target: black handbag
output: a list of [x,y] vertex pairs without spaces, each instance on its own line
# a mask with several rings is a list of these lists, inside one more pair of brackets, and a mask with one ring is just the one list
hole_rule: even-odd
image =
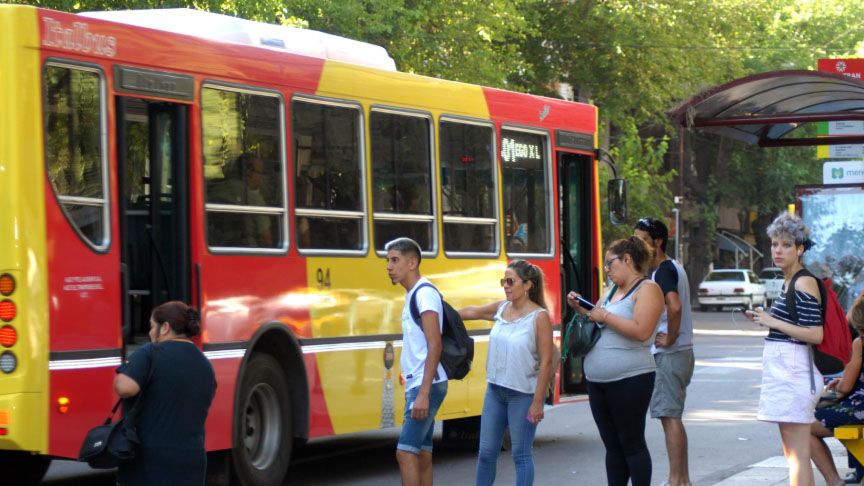
[[599,339],[601,332],[600,327],[586,316],[576,313],[567,325],[564,338],[564,348],[562,354],[564,358],[575,358],[584,357],[593,347]]
[[149,369],[147,380],[139,393],[136,401],[131,410],[118,420],[112,423],[112,419],[123,399],[118,399],[104,423],[91,429],[86,435],[79,452],[78,461],[87,462],[92,468],[101,469],[111,469],[117,467],[123,462],[131,460],[135,457],[136,449],[140,443],[135,426],[136,413],[145,391],[151,380],[155,366],[157,350],[155,345]]
[[[594,346],[600,337],[602,329],[598,324],[590,320],[588,317],[577,312],[573,316],[567,326],[564,334],[562,355],[563,359],[584,357]],[[616,293],[617,287],[613,287],[610,291],[606,301],[608,303],[612,296]]]

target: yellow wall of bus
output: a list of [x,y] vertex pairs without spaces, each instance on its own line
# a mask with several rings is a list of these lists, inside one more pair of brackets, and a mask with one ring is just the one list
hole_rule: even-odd
[[10,349],[18,357],[18,370],[8,375],[0,373],[0,412],[9,412],[8,435],[0,436],[0,449],[14,449],[47,453],[47,402],[48,388],[47,365],[48,361],[46,247],[42,147],[39,35],[36,8],[21,6],[0,6],[0,117],[0,272],[11,272],[17,280],[17,289],[11,297],[17,306],[19,315],[10,323],[18,330],[19,341]]
[[[314,290],[318,285],[318,269],[329,273],[332,291],[322,290],[328,297],[322,305],[310,309],[314,337],[400,334],[405,291],[401,286],[391,284],[386,273],[386,261],[371,249],[366,257],[312,257],[307,259],[308,286]],[[480,87],[399,73],[389,73],[337,63],[327,62],[323,71],[317,95],[360,102],[367,116],[372,106],[413,109],[430,113],[436,134],[439,117],[444,113],[488,121],[489,115],[483,91]],[[395,343],[395,363],[389,374],[384,365],[384,341],[373,343],[370,348],[317,353],[316,359],[331,421],[336,434],[379,428],[385,408],[385,384],[391,382],[395,425],[400,425],[404,407],[404,387],[399,383],[401,343]],[[506,264],[504,253],[488,258],[447,258],[441,247],[443,229],[440,217],[436,219],[439,247],[437,256],[422,259],[421,273],[435,283],[453,307],[485,303],[504,298],[498,283]],[[476,352],[472,371],[466,379],[449,383],[447,398],[438,414],[439,420],[480,414],[485,386],[485,365],[488,340],[482,337],[476,341]],[[369,130],[366,130],[366,173],[371,175]],[[480,329],[492,327],[489,322],[468,322],[468,329]],[[370,176],[366,178],[367,207],[372,209]],[[374,226],[368,221],[369,245],[374,248]],[[435,172],[439,175],[437,136],[435,140]],[[437,184],[437,201],[441,201],[441,188]],[[502,204],[500,190],[497,196],[499,212]],[[499,225],[498,238],[502,241],[502,230]]]

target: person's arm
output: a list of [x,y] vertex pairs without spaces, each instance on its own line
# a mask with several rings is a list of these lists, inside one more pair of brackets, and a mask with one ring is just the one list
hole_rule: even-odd
[[464,320],[485,320],[490,321],[494,320],[496,313],[502,302],[501,301],[481,306],[470,306],[464,307],[458,310],[460,317]]
[[862,360],[862,341],[860,337],[854,340],[852,344],[852,352],[850,360],[844,369],[841,378],[833,380],[827,387],[834,388],[842,395],[848,395],[854,389],[861,372]]
[[540,366],[537,383],[532,402],[529,409],[529,413],[530,421],[535,425],[544,418],[544,412],[543,407],[550,380],[554,373],[553,364],[554,362],[553,355],[555,348],[553,341],[552,325],[548,313],[543,311],[539,312],[535,321],[536,331],[536,342]]
[[132,378],[122,373],[118,373],[115,377],[113,385],[115,391],[119,397],[124,399],[132,397],[136,395],[140,392],[140,385]]
[[[752,311],[746,311],[745,315],[754,322],[782,332],[794,339],[811,344],[820,344],[824,336],[824,330],[822,325],[814,326],[802,326],[785,322],[770,315],[771,314],[760,307]],[[810,295],[815,297],[821,308],[821,299],[817,281],[812,277],[807,276],[796,279],[795,286],[795,290],[806,292]],[[787,293],[787,299],[792,299],[796,298],[793,290]]]
[[659,347],[665,347],[674,344],[679,336],[682,313],[682,305],[677,291],[673,292],[667,292],[664,297],[665,303],[667,310],[667,333],[661,336],[659,333],[654,343]]
[[664,305],[663,295],[659,287],[653,282],[643,283],[633,295],[634,306],[633,319],[628,319],[610,312],[608,309],[597,307],[588,314],[589,318],[595,322],[607,325],[623,336],[640,341],[644,341],[650,338],[655,330]]
[[421,321],[423,330],[427,344],[427,354],[424,366],[424,375],[416,398],[414,402],[411,415],[413,419],[418,420],[424,419],[428,416],[429,406],[429,394],[433,380],[436,375],[442,349],[441,334],[439,324],[438,313],[434,311],[428,310],[421,314]]

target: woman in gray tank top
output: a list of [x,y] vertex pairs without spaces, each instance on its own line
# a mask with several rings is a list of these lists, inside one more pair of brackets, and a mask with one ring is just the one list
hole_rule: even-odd
[[537,426],[544,416],[543,404],[553,371],[553,349],[552,327],[544,299],[544,276],[539,267],[523,260],[514,260],[508,266],[501,281],[507,299],[483,306],[464,307],[458,311],[464,320],[494,320],[495,324],[490,334],[487,358],[487,387],[481,418],[480,443],[477,466],[476,486],[487,486],[494,483],[497,460],[501,448],[505,427],[510,429],[513,461],[515,465],[517,486],[530,486],[534,480],[533,441]]
[[584,366],[592,414],[606,449],[606,464],[608,486],[626,486],[630,480],[633,486],[650,486],[652,467],[650,455],[645,439],[645,421],[654,383],[655,362],[650,351],[659,318],[664,307],[664,299],[659,286],[644,276],[651,258],[651,251],[640,238],[632,236],[613,242],[606,251],[604,269],[614,285],[592,311],[580,307],[575,292],[570,292],[567,299],[570,306],[602,326],[601,337],[585,358]]

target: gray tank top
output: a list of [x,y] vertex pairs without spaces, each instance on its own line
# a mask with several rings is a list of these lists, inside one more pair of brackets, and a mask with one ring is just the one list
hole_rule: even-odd
[[[586,356],[584,362],[584,370],[586,378],[593,382],[611,382],[655,371],[655,361],[651,353],[651,348],[657,328],[646,341],[639,341],[623,336],[608,326],[603,326],[599,340]],[[628,293],[626,297],[614,303],[605,302],[602,307],[619,316],[628,319],[633,319],[634,303],[632,298],[638,288],[645,284],[647,279],[642,281]]]

